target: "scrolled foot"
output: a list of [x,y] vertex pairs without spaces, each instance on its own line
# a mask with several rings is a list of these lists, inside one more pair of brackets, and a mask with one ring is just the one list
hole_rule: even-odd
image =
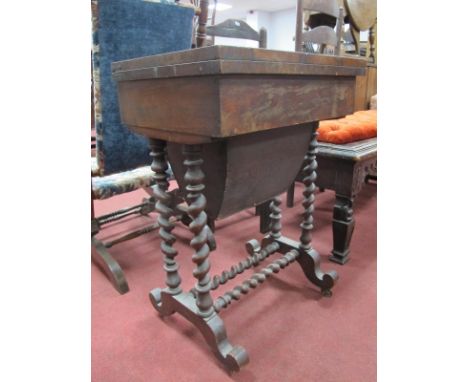
[[261,250],[261,246],[259,242],[255,239],[253,239],[246,242],[245,247],[248,254],[252,256],[259,252]]
[[203,324],[197,325],[201,331],[212,350],[216,356],[227,370],[233,372],[239,371],[242,366],[246,365],[249,361],[249,357],[247,351],[242,347],[237,345],[233,345],[229,342],[223,321],[216,313],[211,318],[203,320]]
[[163,316],[167,316],[172,314],[176,311],[172,308],[168,308],[166,303],[165,305],[163,302],[162,295],[162,290],[159,288],[155,288],[149,293],[149,297],[152,304],[155,309]]
[[170,295],[164,290],[156,289],[151,292],[150,297],[155,303],[155,308],[159,311],[163,307],[163,314],[166,315],[176,311],[192,323],[200,331],[208,345],[216,357],[225,368],[229,371],[237,371],[249,362],[249,355],[243,347],[231,344],[228,338],[224,323],[220,316],[215,312],[209,317],[202,317],[196,304],[196,298],[190,293],[182,293],[175,295]]
[[336,271],[323,272],[320,267],[320,258],[318,254],[315,250],[309,250],[301,253],[297,260],[307,278],[314,284],[320,287],[323,295],[329,297],[331,296],[331,290],[338,279],[338,275]]
[[244,348],[240,346],[236,346],[228,353],[225,359],[224,363],[226,368],[231,371],[239,371],[242,366],[246,365],[249,361],[249,357],[247,352]]

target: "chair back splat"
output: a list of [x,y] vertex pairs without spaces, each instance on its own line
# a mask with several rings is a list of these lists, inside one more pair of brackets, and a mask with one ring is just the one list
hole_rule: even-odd
[[[344,13],[344,9],[340,7],[337,0],[297,0],[296,34],[295,51],[313,51],[310,44],[318,44],[318,53],[324,53],[326,46],[333,46],[335,55],[340,55],[341,40],[342,34]],[[304,23],[304,11],[310,15]],[[305,24],[308,30],[304,31]]]
[[200,0],[200,14],[198,19],[197,36],[197,47],[201,47],[207,45],[207,36],[216,37],[222,37],[258,41],[259,48],[267,48],[267,30],[262,27],[258,32],[243,20],[235,19],[228,19],[218,24],[214,25],[206,26],[207,22],[209,9],[208,6],[208,1],[204,0]]
[[244,39],[258,41],[259,45],[259,48],[266,48],[267,42],[267,32],[265,28],[261,28],[259,33],[255,30],[243,20],[232,19],[228,19],[220,23],[206,28],[206,34],[209,36],[225,37],[229,38]]

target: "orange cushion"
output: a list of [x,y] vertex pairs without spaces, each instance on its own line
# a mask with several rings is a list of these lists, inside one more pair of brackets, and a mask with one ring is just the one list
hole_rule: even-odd
[[377,115],[376,110],[366,110],[364,111],[359,111],[340,119],[323,121],[319,123],[318,134],[318,141],[340,144],[371,138],[377,136]]

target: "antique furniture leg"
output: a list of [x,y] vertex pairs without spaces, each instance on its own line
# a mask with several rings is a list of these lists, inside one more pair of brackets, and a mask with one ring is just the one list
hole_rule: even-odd
[[[111,223],[136,214],[147,216],[155,210],[154,195],[143,200],[141,204],[116,211],[96,218],[92,207],[91,229],[92,233],[92,259],[103,271],[112,284],[119,293],[124,294],[130,290],[122,269],[118,263],[107,250],[115,245],[138,237],[156,230],[161,227],[158,221],[108,241],[100,241],[96,236],[104,225]],[[184,211],[178,210],[177,203],[180,198],[175,189],[169,195],[171,209],[174,205],[177,212],[171,216],[174,223],[186,217]],[[211,234],[210,239],[214,241],[209,245],[215,246],[214,240]]]
[[338,263],[342,265],[349,261],[349,253],[350,255],[349,247],[354,229],[355,225],[355,221],[353,217],[353,211],[352,207],[353,203],[353,198],[337,194],[333,214],[333,248],[331,256],[329,257],[330,261]]
[[310,281],[321,289],[322,295],[329,297],[332,295],[331,290],[338,278],[337,272],[333,271],[326,273],[320,269],[320,256],[311,246],[311,232],[313,228],[314,193],[316,186],[315,186],[317,163],[316,159],[317,151],[317,132],[318,122],[313,122],[313,133],[304,162],[305,166],[303,170],[304,177],[303,182],[305,187],[303,192],[304,198],[303,204],[304,208],[303,220],[301,224],[301,234],[299,243],[281,235],[281,210],[279,206],[281,202],[279,198],[275,198],[270,205],[271,212],[270,216],[271,232],[263,239],[262,248],[270,243],[275,242],[280,244],[279,252],[284,253],[291,251],[297,251],[296,259],[301,267],[305,275]]
[[[157,200],[156,209],[158,213],[159,235],[161,239],[160,249],[164,255],[164,269],[166,272],[166,283],[167,287],[163,290],[170,295],[180,294],[182,290],[180,286],[181,280],[180,276],[178,272],[179,267],[175,259],[177,255],[177,251],[173,246],[176,237],[171,233],[175,226],[171,219],[175,212],[171,206],[171,196],[168,192],[169,182],[168,166],[166,148],[166,142],[161,140],[151,139],[150,142],[151,152],[150,154],[153,159],[151,168],[155,174],[156,184],[154,190],[155,196]],[[165,310],[161,303],[160,289],[156,289],[150,293],[151,300],[155,308],[163,315],[170,314],[174,312]]]
[[322,293],[326,296],[331,296],[331,289],[338,277],[335,271],[328,273],[323,273],[320,269],[320,259],[319,255],[311,246],[311,232],[313,228],[313,216],[315,196],[314,193],[316,188],[315,183],[317,176],[316,172],[317,166],[317,134],[318,122],[315,122],[312,137],[305,159],[304,175],[303,182],[305,187],[303,193],[304,197],[303,204],[304,210],[303,221],[301,224],[300,248],[303,255],[298,259],[301,266],[308,279],[322,288]]
[[288,189],[287,194],[287,206],[288,208],[292,208],[294,205],[294,200],[295,186],[295,182],[294,180]]
[[164,169],[167,164],[163,151],[165,145],[163,141],[153,140],[152,145],[155,159],[153,165],[158,178],[156,193],[158,201],[156,208],[161,213],[160,222],[161,226],[160,235],[163,242],[160,247],[165,255],[166,289],[154,289],[150,294],[150,299],[154,307],[164,316],[177,312],[194,324],[201,332],[214,353],[228,370],[238,371],[242,365],[248,363],[248,354],[242,347],[232,346],[228,340],[226,331],[222,320],[215,311],[211,294],[210,264],[209,260],[210,246],[208,240],[211,233],[207,223],[207,215],[205,211],[206,199],[203,193],[205,176],[201,168],[203,161],[200,156],[202,145],[184,145],[184,150],[186,171],[185,176],[188,207],[188,213],[192,220],[189,227],[194,236],[190,243],[195,252],[192,257],[195,267],[193,274],[197,281],[194,289],[189,293],[182,292],[178,270],[178,266],[174,259],[176,252],[172,247],[175,239],[170,233],[173,228],[169,220],[172,211],[168,208],[166,194],[167,189]]
[[100,228],[99,224],[94,214],[94,202],[91,190],[91,242],[91,252],[92,260],[99,266],[116,290],[121,294],[123,294],[129,291],[129,287],[122,269],[118,263],[110,254],[107,250],[105,244],[96,238],[95,235],[99,232]]
[[91,252],[93,261],[100,267],[116,290],[121,294],[123,294],[129,291],[128,283],[127,282],[122,269],[118,263],[110,254],[103,243],[92,236],[92,250]]
[[270,200],[257,205],[256,204],[255,210],[255,214],[260,217],[260,233],[265,234],[269,232],[270,230],[269,210],[269,206],[271,201]]

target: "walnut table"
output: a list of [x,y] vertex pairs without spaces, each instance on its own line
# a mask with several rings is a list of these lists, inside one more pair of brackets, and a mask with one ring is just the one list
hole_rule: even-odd
[[[121,118],[129,128],[148,137],[152,146],[153,168],[157,182],[156,189],[158,218],[167,287],[150,291],[150,300],[161,315],[181,314],[199,329],[216,356],[228,370],[237,370],[248,361],[248,354],[242,347],[231,345],[219,312],[263,282],[274,273],[294,262],[300,265],[306,277],[328,296],[338,276],[334,271],[326,273],[320,270],[319,254],[311,247],[317,144],[316,135],[317,121],[344,116],[353,112],[356,75],[363,75],[366,62],[360,59],[248,48],[212,46],[192,50],[141,58],[114,63],[112,69],[118,88]],[[219,275],[211,277],[209,255],[215,248],[214,237],[207,223],[208,218],[224,217],[272,198],[270,232],[264,236],[261,245],[254,239],[246,244],[248,256]],[[195,285],[191,291],[182,291],[176,256],[172,203],[168,191],[168,160],[187,201],[191,224]],[[306,161],[303,221],[296,241],[281,234],[281,212],[277,196],[289,187],[301,167],[305,155]],[[276,253],[282,255],[218,298],[211,297],[214,290]]]

